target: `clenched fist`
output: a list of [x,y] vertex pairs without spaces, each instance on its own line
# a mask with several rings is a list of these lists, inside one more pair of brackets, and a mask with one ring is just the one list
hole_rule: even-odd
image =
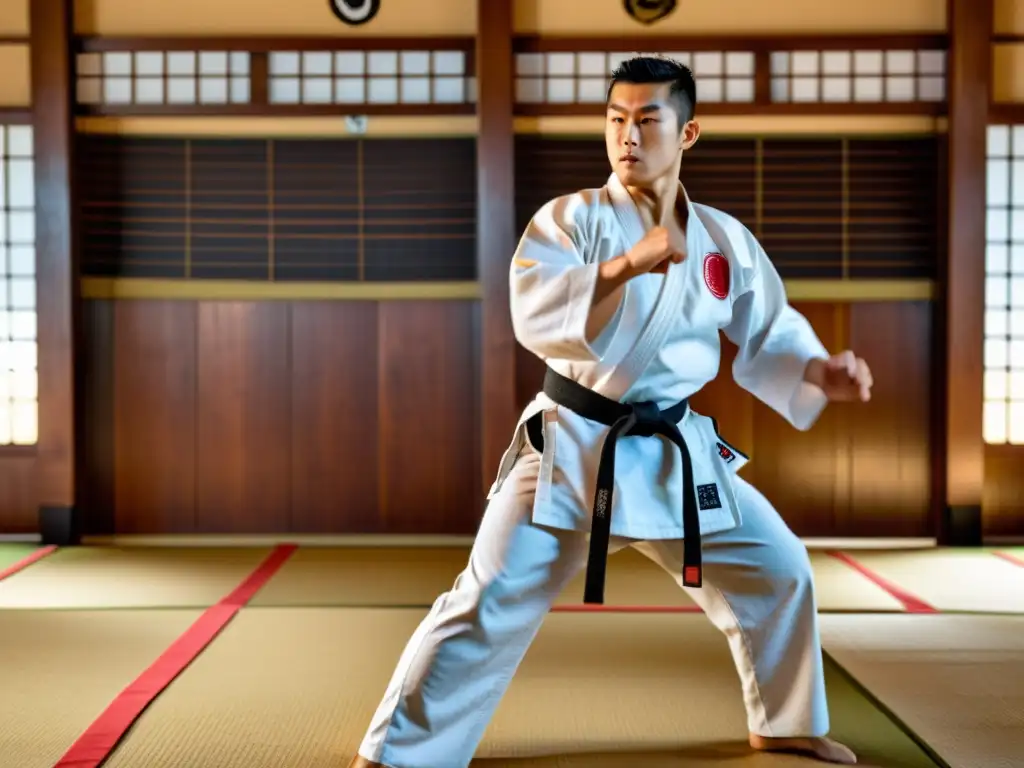
[[847,350],[826,360],[813,360],[809,363],[804,379],[821,388],[830,401],[837,402],[870,401],[873,377],[867,363],[852,352]]
[[657,273],[665,273],[671,263],[680,263],[684,258],[683,253],[675,247],[668,229],[660,226],[651,229],[626,255],[631,268],[636,274]]

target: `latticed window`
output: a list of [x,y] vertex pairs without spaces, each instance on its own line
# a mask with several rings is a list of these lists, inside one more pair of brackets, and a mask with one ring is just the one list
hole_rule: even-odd
[[31,126],[0,124],[0,445],[29,445],[37,443],[37,337],[33,139]]
[[985,257],[984,438],[989,443],[1024,443],[1024,125],[992,125],[988,130],[987,189],[987,244]]

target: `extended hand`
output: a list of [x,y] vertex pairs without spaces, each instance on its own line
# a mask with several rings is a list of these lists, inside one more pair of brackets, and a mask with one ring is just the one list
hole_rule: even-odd
[[873,378],[866,362],[851,351],[847,350],[826,360],[814,360],[809,364],[805,379],[822,389],[830,401],[837,402],[870,401]]

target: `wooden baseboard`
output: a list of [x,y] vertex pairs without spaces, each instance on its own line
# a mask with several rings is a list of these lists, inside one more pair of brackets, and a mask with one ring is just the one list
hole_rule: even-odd
[[[282,534],[254,535],[170,535],[120,535],[83,537],[83,544],[95,546],[143,547],[253,547],[292,543],[305,547],[393,547],[414,548],[471,547],[474,536],[376,534],[356,535],[290,535]],[[877,550],[882,549],[922,549],[936,547],[936,538],[805,538],[801,539],[809,549]]]
[[[481,286],[475,282],[370,283],[350,282],[284,282],[227,280],[113,278],[88,277],[81,281],[81,294],[84,299],[123,299],[221,301],[274,301],[366,300],[379,301],[406,300],[475,300],[481,298]],[[929,280],[817,279],[796,279],[784,281],[790,301],[841,303],[883,301],[929,301],[935,297],[935,283]]]
[[290,543],[305,547],[395,547],[412,548],[469,547],[474,540],[472,536],[434,535],[367,534],[363,535],[294,535],[280,534],[258,535],[197,535],[120,535],[83,537],[83,544],[94,546],[140,547],[256,547]]

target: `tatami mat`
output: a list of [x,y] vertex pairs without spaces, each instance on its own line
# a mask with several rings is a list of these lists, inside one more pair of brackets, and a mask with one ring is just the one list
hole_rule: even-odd
[[823,640],[828,653],[954,768],[1020,768],[1024,763],[1024,616],[965,616],[822,616]]
[[1003,548],[995,550],[1009,556],[1015,563],[1012,563],[1024,568],[1024,547],[1018,548],[1014,548]]
[[[449,590],[468,560],[469,548],[308,548],[299,549],[253,601],[254,606],[430,606],[442,591]],[[606,605],[677,606],[692,605],[692,601],[668,573],[631,548],[616,553],[609,560],[605,599]],[[903,609],[898,601],[859,573],[822,552],[811,551],[820,610],[828,611],[898,611]],[[556,601],[561,605],[582,604],[584,574],[580,573]]]
[[15,575],[0,582],[0,609],[23,608],[79,609],[158,607],[163,608],[201,608],[214,604],[246,577],[270,552],[269,548],[157,548],[74,547],[59,550]]
[[0,611],[0,656],[3,672],[0,682],[0,768],[49,768],[131,680],[148,667],[199,615],[199,611],[119,612],[66,611]]
[[31,554],[38,549],[38,545],[15,543],[4,543],[0,545],[0,572],[20,561]]
[[[483,767],[592,768],[633,765],[664,765],[802,768],[807,762],[790,756],[753,754],[745,746],[746,724],[737,677],[724,638],[700,615],[553,614],[548,618],[503,701],[479,751]],[[243,611],[215,642],[150,706],[104,768],[178,768],[338,768],[354,751],[404,645],[425,611],[416,609],[269,608]],[[833,707],[834,735],[860,751],[863,764],[899,768],[933,768],[933,763],[904,735],[839,676],[829,674],[829,691]]]
[[[249,573],[271,551],[264,547],[189,548],[139,547],[78,547],[61,549],[0,583],[0,608],[82,608],[205,607],[213,604]],[[468,559],[467,547],[305,547],[298,550],[253,602],[253,606],[426,607],[450,587]],[[942,611],[1024,613],[1024,569],[983,550],[932,549],[893,551],[852,551],[847,554],[870,571]],[[689,606],[693,602],[663,570],[630,547],[609,558],[605,604],[628,606]],[[821,612],[902,612],[900,601],[853,568],[820,550],[810,551]],[[580,574],[557,599],[559,605],[578,605],[582,602],[584,573]],[[0,545],[0,556],[15,562],[36,549],[30,545]]]
[[366,547],[300,547],[253,599],[251,606],[430,606],[441,593],[450,588],[465,565],[470,550],[465,547]]
[[847,555],[875,573],[928,603],[940,611],[952,611],[1006,613],[1024,613],[1024,570],[984,550],[932,549],[892,552],[852,551]]

